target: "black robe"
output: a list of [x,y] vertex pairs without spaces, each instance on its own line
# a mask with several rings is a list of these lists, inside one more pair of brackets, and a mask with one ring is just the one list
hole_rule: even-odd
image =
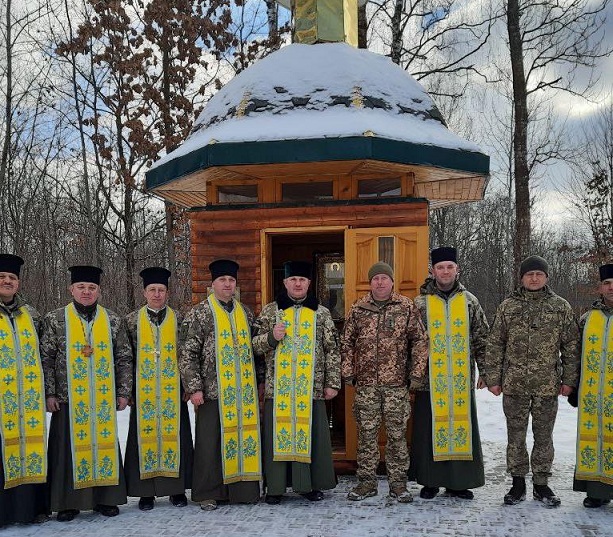
[[119,452],[118,484],[111,486],[99,486],[80,489],[74,488],[72,455],[71,451],[70,412],[68,404],[61,403],[59,411],[52,413],[48,445],[48,459],[49,463],[48,478],[51,489],[51,510],[57,512],[70,509],[83,510],[92,510],[98,505],[114,506],[127,504],[126,485],[121,456]]
[[145,497],[157,497],[184,494],[186,489],[191,489],[193,465],[193,443],[187,403],[182,401],[180,406],[181,410],[180,425],[180,462],[179,477],[158,477],[141,480],[140,473],[136,411],[135,405],[131,407],[130,414],[129,428],[127,440],[124,467],[126,478],[128,496]]
[[0,527],[7,525],[18,523],[26,524],[34,522],[39,515],[46,515],[50,514],[49,505],[49,491],[47,483],[37,484],[24,484],[8,489],[4,489],[5,483],[3,461],[0,456]]
[[485,484],[484,470],[474,392],[471,393],[471,408],[473,460],[433,461],[432,418],[430,395],[429,391],[418,391],[416,394],[413,415],[413,430],[410,457],[409,479],[428,487],[444,487],[454,490],[462,490],[480,487]]
[[258,503],[260,496],[260,481],[241,481],[225,485],[223,481],[221,446],[221,427],[219,415],[219,400],[209,400],[198,407],[196,414],[196,433],[192,487],[192,501],[199,502],[206,500],[227,501],[231,503]]
[[295,493],[307,493],[314,490],[327,490],[335,488],[337,482],[333,464],[331,441],[325,401],[313,399],[311,437],[311,463],[273,461],[273,403],[272,399],[266,399],[264,410],[264,467],[267,493],[271,495],[281,495],[285,493],[287,487],[291,487]]

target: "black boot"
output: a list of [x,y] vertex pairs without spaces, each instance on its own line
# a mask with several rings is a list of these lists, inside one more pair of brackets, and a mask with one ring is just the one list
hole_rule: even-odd
[[107,505],[99,504],[95,506],[93,510],[107,517],[116,517],[119,513],[119,508],[114,505]]
[[269,505],[278,505],[281,503],[282,499],[282,495],[274,495],[266,494],[265,499],[265,503]]
[[173,506],[178,507],[183,507],[187,506],[188,502],[185,494],[178,494],[176,495],[170,495],[169,499]]
[[587,496],[583,501],[583,506],[587,508],[598,508],[611,502],[608,500],[599,499]]
[[462,499],[471,500],[475,497],[472,491],[468,489],[464,489],[460,490],[452,489],[447,488],[446,491],[448,495],[452,497],[456,497]]
[[57,521],[64,522],[72,521],[79,513],[81,511],[74,509],[66,509],[68,510],[63,510],[58,512],[57,517]]
[[432,487],[424,486],[420,491],[420,497],[423,499],[432,499],[437,495],[439,491],[439,487]]
[[154,497],[141,497],[138,504],[138,508],[143,511],[148,511],[153,509],[155,501]]
[[526,486],[524,477],[513,476],[513,483],[512,487],[509,491],[504,497],[504,503],[508,505],[515,505],[524,500],[526,496]]
[[533,498],[541,502],[548,507],[558,507],[561,503],[560,498],[554,494],[552,490],[546,485],[539,485],[535,484],[533,487]]
[[302,496],[308,500],[313,502],[318,501],[320,501],[324,499],[324,495],[322,491],[318,490],[312,490],[312,491],[305,493],[301,493]]

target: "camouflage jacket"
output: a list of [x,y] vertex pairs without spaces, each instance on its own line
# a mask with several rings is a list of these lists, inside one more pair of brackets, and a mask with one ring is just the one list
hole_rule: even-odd
[[25,299],[20,294],[16,294],[13,303],[9,305],[7,305],[0,301],[0,315],[4,315],[8,317],[11,322],[14,317],[21,314],[20,308],[24,308],[31,316],[39,338],[41,333],[41,323],[42,319],[37,310],[25,302]]
[[[478,299],[471,293],[458,281],[456,285],[448,296],[441,292],[432,278],[428,278],[422,286],[420,290],[420,295],[415,298],[414,301],[420,312],[423,319],[427,327],[427,295],[435,294],[443,299],[447,301],[456,294],[464,293],[468,305],[469,324],[470,354],[471,356],[471,386],[475,386],[475,362],[479,370],[480,374],[484,375],[485,367],[485,356],[489,325],[485,314],[479,303]],[[416,383],[411,385],[411,388],[417,390],[429,390],[429,377],[426,376],[423,383]]]
[[[338,340],[338,334],[329,310],[320,304],[310,296],[301,307],[309,307],[316,310],[315,359],[315,364],[313,384],[313,399],[324,399],[324,388],[331,388],[337,390],[341,389],[340,358]],[[266,375],[265,386],[265,398],[272,399],[274,395],[275,355],[277,343],[271,335],[280,306],[278,301],[266,304],[255,323],[254,351],[259,358],[264,358]],[[287,297],[288,303],[280,305],[283,310],[292,305]]]
[[[66,349],[66,335],[65,308],[60,308],[45,315],[43,322],[40,350],[45,378],[46,397],[55,396],[61,404],[68,402],[68,387]],[[128,339],[125,323],[122,318],[107,308],[111,330],[115,374],[116,396],[129,398],[132,392],[133,380],[133,362],[132,351]]]
[[485,381],[489,387],[498,385],[502,387],[503,392],[512,395],[530,395],[551,396],[558,395],[561,383],[575,388],[578,384],[580,356],[579,352],[580,340],[578,324],[569,303],[546,286],[541,291],[530,292],[521,287],[499,305],[487,344],[486,356]]
[[[133,363],[133,372],[134,378],[133,395],[135,394],[136,386],[136,370],[138,330],[138,319],[141,307],[136,310],[129,313],[125,319],[129,342],[132,350],[132,354],[134,358]],[[179,333],[182,321],[182,317],[178,311],[174,310],[177,320],[177,327]],[[177,332],[177,356],[180,356],[180,346],[179,335]],[[157,324],[155,320],[151,321]]]
[[613,316],[613,306],[607,306],[604,301],[601,297],[593,303],[590,309],[582,315],[579,322],[580,328],[581,333],[582,333],[586,323],[587,317],[591,310],[599,310],[603,312],[607,317]]
[[[187,393],[191,394],[202,390],[205,400],[218,400],[217,363],[213,312],[208,301],[204,300],[195,306],[186,316],[181,326],[180,337],[182,344],[179,356],[179,365],[183,386]],[[250,328],[253,324],[254,316],[250,310],[243,305],[247,315],[247,320]]]
[[392,294],[389,301],[382,307],[377,306],[370,292],[352,305],[347,317],[341,339],[342,372],[343,380],[361,385],[406,386],[408,382],[415,383],[422,382],[427,370],[428,354],[428,337],[419,312],[412,300],[397,293]]

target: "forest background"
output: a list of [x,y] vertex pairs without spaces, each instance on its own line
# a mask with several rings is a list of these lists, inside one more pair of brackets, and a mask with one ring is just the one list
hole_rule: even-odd
[[[182,143],[201,109],[220,87],[257,60],[291,41],[291,13],[273,0],[17,0],[0,0],[0,251],[20,254],[26,261],[21,282],[28,300],[43,313],[67,302],[67,266],[89,262],[104,268],[103,304],[123,314],[141,303],[139,271],[146,266],[165,264],[174,271],[173,304],[184,310],[191,302],[188,223],[185,213],[144,192],[144,174],[153,162]],[[517,264],[524,255],[540,254],[551,263],[551,286],[580,312],[592,303],[598,264],[613,261],[613,113],[612,16],[610,0],[370,0],[359,8],[360,46],[385,55],[415,77],[434,98],[452,130],[479,144],[492,158],[492,174],[484,201],[431,211],[430,246],[456,245],[464,284],[478,296],[491,321],[497,306],[517,283]]]

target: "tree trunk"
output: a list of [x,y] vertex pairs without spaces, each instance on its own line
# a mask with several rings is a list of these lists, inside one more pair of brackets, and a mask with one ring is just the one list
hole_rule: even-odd
[[515,272],[517,272],[522,259],[529,253],[530,245],[531,222],[530,215],[530,190],[529,186],[530,176],[527,151],[528,115],[526,78],[524,68],[524,56],[520,22],[520,11],[519,0],[507,0],[507,25],[513,82],[514,125],[513,140],[514,159],[513,157],[515,189],[515,209],[516,213],[515,232],[513,251]]
[[363,5],[358,5],[358,48],[363,49],[367,49],[367,35],[368,23],[366,13],[366,3]]
[[177,279],[176,267],[175,234],[173,208],[171,203],[166,200],[164,203],[165,205],[165,218],[166,238],[167,260],[167,267],[175,277],[174,284],[169,287],[169,294],[168,298],[170,302],[175,303],[178,296],[181,296],[179,291],[179,286],[182,285]]
[[[167,154],[175,149],[174,144],[171,143],[171,135],[173,127],[173,121],[170,112],[171,93],[170,72],[172,62],[168,50],[164,50],[162,60],[163,72],[162,89],[162,93],[164,97],[164,103],[162,112],[164,120],[165,148]],[[167,261],[169,270],[174,274],[176,273],[175,263],[174,234],[174,223],[171,203],[165,200],[165,217]],[[169,290],[169,299],[175,299],[176,286],[171,286]]]
[[4,138],[0,158],[0,193],[3,193],[7,179],[12,123],[12,100],[13,96],[12,89],[12,31],[12,0],[6,0],[6,18],[5,39],[6,55],[5,60],[6,64],[5,87],[5,121]]
[[[83,198],[85,206],[83,211],[85,214],[87,228],[84,231],[85,239],[82,246],[86,253],[84,262],[97,264],[99,260],[96,254],[96,242],[98,238],[95,231],[96,227],[94,216],[94,209],[92,201],[90,179],[88,161],[88,154],[84,124],[83,112],[79,99],[79,90],[78,83],[79,77],[77,71],[77,60],[75,52],[71,50],[70,57],[70,64],[72,76],[72,89],[78,128],[83,170],[82,175],[82,186]],[[71,16],[71,6],[67,0],[64,4],[69,34],[71,40],[74,38],[73,34]]]
[[134,207],[133,198],[133,189],[131,185],[126,182],[124,198],[124,212],[125,234],[125,257],[126,279],[126,304],[128,312],[132,311],[136,308],[134,278],[135,262],[134,217],[133,209]]
[[277,4],[276,0],[266,0],[267,12],[268,32],[270,41],[278,46],[279,35],[278,34],[278,15]]
[[392,36],[390,56],[392,61],[396,64],[400,64],[402,47],[403,34],[400,23],[404,7],[404,0],[395,0],[394,5],[394,12],[391,21],[391,30]]

